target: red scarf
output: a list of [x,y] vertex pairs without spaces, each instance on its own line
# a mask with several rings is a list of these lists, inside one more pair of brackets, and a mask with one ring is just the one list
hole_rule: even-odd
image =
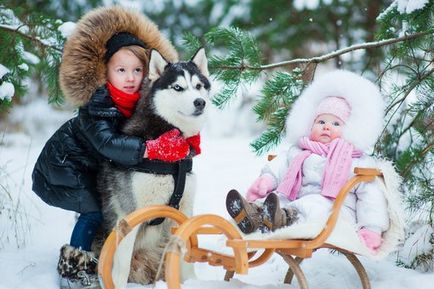
[[111,96],[112,99],[116,107],[125,117],[129,118],[133,114],[135,106],[140,96],[138,91],[132,94],[130,94],[126,93],[118,89],[109,82],[107,80],[107,87]]
[[186,139],[187,142],[194,151],[195,153],[195,155],[199,155],[201,153],[200,142],[200,135],[199,133]]

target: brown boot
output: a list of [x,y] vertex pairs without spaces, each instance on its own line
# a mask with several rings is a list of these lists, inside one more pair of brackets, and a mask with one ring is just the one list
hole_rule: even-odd
[[246,234],[254,232],[259,226],[262,222],[261,217],[261,208],[254,203],[250,203],[244,198],[243,198],[239,192],[235,190],[231,190],[227,195],[226,200],[226,206],[227,210],[230,215],[235,221],[242,232]]
[[288,226],[294,223],[298,218],[298,211],[294,208],[281,208],[278,196],[274,193],[270,193],[265,200],[263,204],[262,213],[263,224],[264,226],[260,229],[264,232],[274,231],[285,226]]
[[62,246],[57,269],[60,276],[60,289],[75,289],[79,288],[94,289],[100,289],[97,273],[97,267],[98,261],[93,252],[85,251],[69,245]]

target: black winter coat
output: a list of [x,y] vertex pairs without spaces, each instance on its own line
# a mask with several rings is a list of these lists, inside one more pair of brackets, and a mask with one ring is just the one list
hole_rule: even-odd
[[138,164],[143,158],[145,147],[143,140],[137,137],[123,135],[119,133],[119,126],[125,119],[114,105],[106,89],[99,88],[87,104],[79,109],[78,116],[71,119],[61,126],[47,142],[37,160],[32,174],[33,184],[33,191],[47,204],[80,213],[99,211],[101,206],[99,197],[96,191],[96,180],[99,163],[103,160],[109,160],[124,166],[133,166]]

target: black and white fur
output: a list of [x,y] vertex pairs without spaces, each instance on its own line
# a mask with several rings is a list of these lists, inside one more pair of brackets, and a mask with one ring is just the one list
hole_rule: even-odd
[[[155,139],[164,133],[177,127],[185,138],[192,136],[198,133],[204,124],[207,112],[207,104],[209,100],[210,84],[206,57],[204,49],[200,49],[190,61],[173,63],[167,62],[156,50],[152,50],[149,65],[148,83],[144,84],[145,90],[135,112],[122,129],[123,133],[141,137],[145,140]],[[172,175],[160,175],[144,173],[120,168],[108,162],[102,168],[98,184],[98,189],[102,197],[104,220],[106,229],[110,230],[117,225],[120,220],[128,214],[140,208],[147,206],[167,203],[174,190],[174,181]],[[115,255],[112,274],[115,288],[125,288],[128,281],[145,284],[155,282],[155,275],[162,255],[163,249],[167,242],[172,224],[167,220],[156,226],[143,225],[135,227],[120,243]],[[186,179],[184,194],[181,200],[179,210],[188,215],[192,214],[195,186],[195,176],[189,172]]]

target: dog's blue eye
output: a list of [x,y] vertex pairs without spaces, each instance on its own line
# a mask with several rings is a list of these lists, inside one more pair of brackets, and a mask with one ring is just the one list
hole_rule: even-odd
[[197,90],[199,90],[203,87],[202,86],[201,84],[197,84],[196,87]]
[[173,86],[171,87],[176,91],[183,91],[184,89],[180,86],[176,84]]

